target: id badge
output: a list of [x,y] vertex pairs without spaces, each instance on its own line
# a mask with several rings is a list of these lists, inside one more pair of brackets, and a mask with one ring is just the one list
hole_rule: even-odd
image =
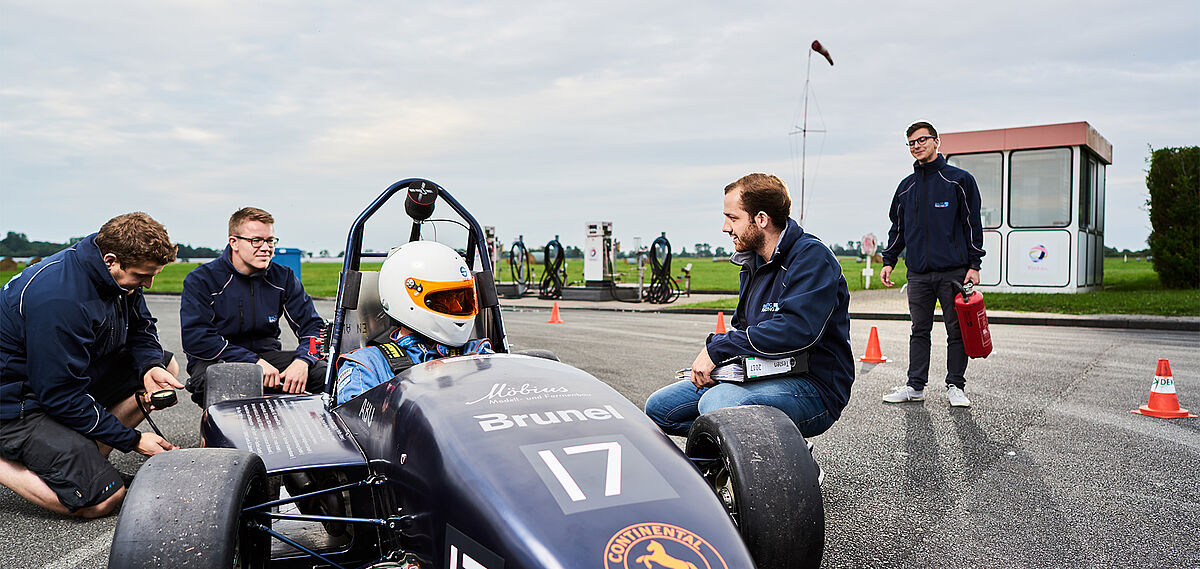
[[795,366],[796,362],[795,358],[769,359],[757,357],[745,357],[745,374],[747,379],[753,379],[783,374],[791,371]]

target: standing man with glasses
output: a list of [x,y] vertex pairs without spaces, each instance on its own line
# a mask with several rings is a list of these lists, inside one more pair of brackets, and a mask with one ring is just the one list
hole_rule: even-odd
[[[275,393],[323,392],[326,363],[309,351],[310,339],[318,337],[324,324],[298,278],[290,268],[271,262],[278,240],[273,231],[274,218],[261,208],[245,207],[230,216],[228,244],[220,258],[196,268],[184,280],[180,311],[183,348],[188,357],[188,390],[197,404],[203,406],[207,368],[215,363],[230,362],[256,363],[262,368],[264,391]],[[286,321],[298,338],[299,346],[295,351],[281,351],[280,319]]]
[[907,384],[884,396],[883,401],[890,403],[924,401],[929,368],[934,305],[940,300],[947,334],[947,397],[951,406],[968,407],[972,404],[964,392],[967,361],[957,317],[954,310],[954,298],[960,284],[980,282],[981,259],[984,255],[980,208],[980,194],[975,180],[968,172],[948,164],[939,152],[940,142],[935,128],[929,122],[916,122],[906,130],[909,151],[916,160],[913,173],[904,179],[897,188],[889,213],[892,224],[889,233],[889,244],[882,253],[883,261],[880,277],[885,286],[893,286],[891,275],[900,253],[904,250],[908,275],[907,294],[911,319],[910,356]]

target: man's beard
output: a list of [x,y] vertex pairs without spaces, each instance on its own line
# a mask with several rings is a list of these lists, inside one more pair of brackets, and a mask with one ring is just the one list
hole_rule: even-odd
[[765,232],[755,224],[751,224],[743,235],[740,235],[736,243],[735,249],[738,251],[756,251],[760,249],[765,241]]

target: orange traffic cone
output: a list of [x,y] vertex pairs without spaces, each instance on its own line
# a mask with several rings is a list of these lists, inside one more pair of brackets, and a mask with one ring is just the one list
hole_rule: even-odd
[[727,332],[723,310],[718,313],[717,325],[716,323],[715,333],[719,334],[723,334]]
[[860,358],[860,362],[875,363],[883,363],[889,360],[882,355],[876,326],[872,326],[870,332],[868,344],[865,355]]
[[1174,385],[1168,359],[1159,359],[1155,375],[1155,379],[1152,385],[1148,404],[1130,412],[1161,418],[1185,418],[1198,416],[1180,407]]
[[553,304],[551,316],[547,323],[555,324],[556,323],[565,323],[560,317],[558,302],[556,300]]

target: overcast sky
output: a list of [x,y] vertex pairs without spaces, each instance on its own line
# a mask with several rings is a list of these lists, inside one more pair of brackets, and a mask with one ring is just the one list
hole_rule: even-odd
[[800,121],[808,46],[816,38],[830,50],[835,66],[813,58],[808,128],[828,131],[808,136],[807,229],[830,243],[844,243],[870,232],[886,237],[888,204],[898,181],[912,170],[902,131],[914,120],[929,119],[943,132],[1087,121],[1113,144],[1114,163],[1107,170],[1106,245],[1140,250],[1149,232],[1144,179],[1149,148],[1200,144],[1200,6],[1195,1],[811,2],[481,1],[477,2],[1,1],[0,16],[0,231],[21,231],[34,240],[61,241],[93,232],[115,214],[142,209],[165,224],[175,242],[222,247],[229,213],[246,204],[272,211],[283,246],[340,251],[353,218],[395,180],[421,176],[442,184],[507,242],[521,234],[532,248],[559,234],[567,245],[582,245],[586,221],[610,220],[624,248],[665,231],[676,250],[701,242],[729,248],[720,213],[723,186],[749,172],[777,173],[799,203],[800,140],[790,133]]

